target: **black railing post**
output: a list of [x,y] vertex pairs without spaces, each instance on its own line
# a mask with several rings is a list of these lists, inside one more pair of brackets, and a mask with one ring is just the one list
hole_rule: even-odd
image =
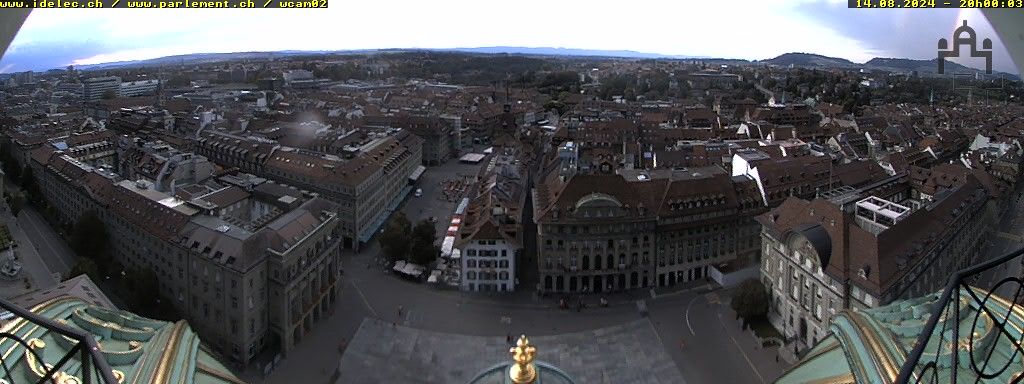
[[93,374],[90,362],[92,361],[91,356],[87,348],[82,348],[81,353],[81,361],[82,383],[85,384],[92,384],[92,378]]
[[[54,374],[60,371],[67,362],[82,348],[81,343],[76,343],[69,352],[62,357],[58,362],[50,367],[36,384],[44,384],[48,382],[55,382],[54,378]],[[39,362],[45,369],[46,363],[41,360]]]
[[[952,363],[951,365],[952,373],[951,377],[954,382],[957,374],[959,357],[959,326],[960,312],[959,308],[960,286],[960,281],[956,281],[955,294],[950,296],[953,301],[948,303],[947,305],[952,305],[953,309],[953,319],[951,323],[947,318],[947,323],[951,324],[953,333],[950,347],[952,351]],[[940,356],[941,350],[941,344],[940,347],[936,352],[936,356]],[[936,377],[938,377],[938,365],[936,361]],[[968,356],[969,359],[973,357]]]

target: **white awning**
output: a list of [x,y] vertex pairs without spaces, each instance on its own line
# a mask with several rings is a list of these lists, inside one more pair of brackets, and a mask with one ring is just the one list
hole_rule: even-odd
[[453,248],[455,239],[455,237],[451,236],[446,236],[443,240],[441,249],[441,253],[443,257],[448,257],[452,255]]
[[463,215],[468,207],[469,202],[469,198],[463,198],[460,202],[455,211],[456,216],[457,215]]
[[421,165],[419,165],[408,178],[412,181],[415,181],[425,172],[426,168],[425,166]]

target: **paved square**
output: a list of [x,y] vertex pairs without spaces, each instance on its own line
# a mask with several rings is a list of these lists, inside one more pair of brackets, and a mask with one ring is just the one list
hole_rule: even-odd
[[[510,346],[503,337],[472,336],[425,331],[368,318],[363,322],[340,361],[338,383],[465,383],[483,370],[496,364],[511,361],[508,351]],[[675,364],[665,352],[649,320],[643,319],[616,326],[559,335],[530,337],[530,342],[538,348],[538,360],[555,365],[569,374],[578,383],[618,383],[677,384],[685,382]]]

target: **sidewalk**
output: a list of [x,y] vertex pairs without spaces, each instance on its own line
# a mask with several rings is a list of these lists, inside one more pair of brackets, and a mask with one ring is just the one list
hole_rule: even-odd
[[735,342],[745,355],[746,359],[760,375],[764,383],[771,383],[781,375],[789,365],[781,358],[776,359],[779,355],[779,346],[763,347],[760,340],[752,329],[743,330],[741,320],[737,319],[734,311],[730,309],[728,300],[724,300],[722,308],[719,313],[723,327],[732,340],[729,342]]
[[[709,292],[721,288],[712,281],[701,279],[669,287],[643,288],[607,293],[546,293],[541,296],[534,290],[522,285],[523,289],[512,292],[466,292],[453,289],[440,289],[427,284],[420,284],[420,288],[437,295],[446,295],[466,303],[493,305],[498,305],[509,308],[530,309],[558,308],[560,298],[568,298],[570,304],[574,304],[577,300],[582,299],[587,308],[595,308],[599,306],[599,301],[603,296],[608,302],[608,307],[627,306],[635,306],[638,300],[650,301],[693,291]],[[401,279],[395,275],[381,271],[375,264],[375,259],[367,253],[347,254],[351,259],[347,262],[348,268],[345,272],[354,278],[383,276],[389,279]],[[370,268],[365,267],[369,262]]]
[[[0,212],[0,222],[7,225],[16,244],[15,253],[22,266],[22,270],[16,279],[29,278],[29,289],[12,289],[16,287],[5,287],[4,292],[0,292],[5,297],[13,297],[32,290],[49,288],[57,285],[59,281],[50,271],[42,260],[35,245],[30,240],[18,224],[15,217],[11,215],[5,204]],[[18,282],[19,288],[25,287]]]

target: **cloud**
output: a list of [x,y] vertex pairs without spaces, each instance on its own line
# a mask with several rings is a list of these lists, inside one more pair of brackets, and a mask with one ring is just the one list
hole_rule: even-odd
[[[12,45],[12,53],[0,60],[0,65],[14,63],[18,69],[45,69],[75,63],[134,60],[189,53],[289,50],[331,50],[389,48],[441,48],[499,46],[565,47],[587,49],[629,50],[664,54],[763,59],[794,51],[819,53],[863,62],[875,56],[924,56],[927,47],[934,47],[937,32],[948,33],[946,25],[936,26],[956,17],[939,11],[921,11],[902,20],[876,13],[847,9],[845,0],[735,0],[723,2],[668,2],[657,0],[631,0],[627,6],[612,6],[580,0],[521,0],[513,4],[462,0],[394,0],[382,1],[333,3],[329,9],[291,9],[221,10],[167,9],[139,10],[117,9],[91,10],[35,9]],[[61,48],[49,53],[45,47],[78,46],[78,50]],[[858,29],[852,19],[872,26]],[[885,43],[885,39],[908,42]]]
[[[847,37],[856,39],[867,48],[877,52],[883,57],[901,57],[919,59],[933,59],[937,57],[937,41],[941,38],[951,38],[953,30],[965,20],[977,33],[979,38],[988,37],[993,41],[994,69],[1017,74],[1017,70],[1009,56],[1005,47],[980,11],[973,9],[934,9],[930,10],[910,9],[849,9],[845,3],[841,5],[818,3],[808,3],[799,9],[808,19]],[[959,63],[975,67],[981,67],[985,64],[967,59],[955,59]]]

